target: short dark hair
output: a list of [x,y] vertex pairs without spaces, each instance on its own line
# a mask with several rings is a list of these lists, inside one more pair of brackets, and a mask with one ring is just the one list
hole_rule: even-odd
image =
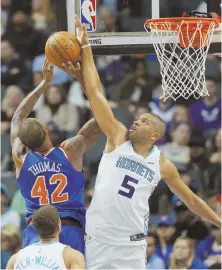
[[157,126],[156,124],[155,127],[156,131],[160,133],[160,137],[159,140],[165,135],[166,131],[166,125],[164,121],[161,117],[156,114],[152,113],[149,113],[161,124]]
[[212,81],[216,84],[217,83],[217,79],[215,77],[211,76],[206,76],[205,81]]
[[155,247],[158,243],[158,237],[156,233],[154,232],[147,232],[149,233],[145,236],[148,237],[152,237],[155,241]]
[[41,238],[45,239],[53,237],[59,225],[60,219],[57,209],[54,206],[50,205],[46,205],[44,206],[43,206],[36,211],[33,216],[32,221],[35,228],[40,237]]
[[41,147],[43,144],[45,136],[45,133],[41,124],[37,119],[33,118],[27,118],[20,124],[19,129],[18,135],[22,143],[29,148],[29,149],[34,150]]

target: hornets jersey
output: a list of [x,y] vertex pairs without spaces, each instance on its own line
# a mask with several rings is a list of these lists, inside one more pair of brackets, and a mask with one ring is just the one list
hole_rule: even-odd
[[77,219],[84,227],[85,223],[85,215],[84,194],[83,196],[85,180],[83,172],[76,171],[68,159],[64,150],[59,147],[54,147],[45,155],[32,151],[30,151],[25,155],[20,174],[17,180],[21,193],[25,200],[26,208],[26,222],[29,224],[35,211],[41,206],[48,204],[54,205],[57,209],[61,218],[69,217]]
[[139,241],[141,235],[146,235],[148,230],[149,207],[148,202],[149,198],[156,187],[160,179],[160,151],[155,145],[146,158],[136,153],[134,150],[131,142],[127,141],[119,146],[112,152],[103,154],[99,167],[95,187],[94,195],[86,214],[86,231],[87,235],[101,242],[114,245],[139,245],[144,244],[145,240]]
[[19,270],[26,269],[67,269],[65,263],[63,256],[63,252],[66,247],[66,245],[64,245],[58,242],[42,243],[38,242],[38,243],[33,244],[19,251],[14,265],[14,269],[21,269]]

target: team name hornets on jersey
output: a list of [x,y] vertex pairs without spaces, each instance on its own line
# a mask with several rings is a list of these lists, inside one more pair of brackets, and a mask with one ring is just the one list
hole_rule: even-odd
[[25,269],[30,266],[34,264],[36,266],[36,270],[39,265],[41,268],[41,270],[43,266],[45,270],[46,269],[49,269],[54,270],[59,269],[59,265],[51,259],[45,256],[43,256],[39,255],[41,256],[30,257],[26,257],[24,260],[20,261],[18,265],[17,264],[15,269]]
[[47,162],[41,162],[34,165],[29,168],[28,171],[32,172],[34,176],[35,176],[40,173],[48,171],[52,172],[56,172],[56,173],[60,172],[60,171],[62,164],[57,164],[54,162],[50,163],[49,161]]
[[146,167],[138,162],[135,161],[124,157],[119,157],[119,158],[116,163],[116,167],[125,169],[135,173],[143,177],[149,181],[150,183],[154,178],[155,172],[152,170]]

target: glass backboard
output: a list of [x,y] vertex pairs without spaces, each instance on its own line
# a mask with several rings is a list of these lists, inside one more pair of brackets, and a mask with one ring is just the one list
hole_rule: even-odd
[[[212,6],[212,1],[192,0],[135,0],[66,0],[66,6],[68,31],[75,32],[75,28],[73,20],[74,14],[78,14],[86,25],[89,32],[90,41],[95,55],[124,54],[142,54],[153,53],[154,51],[153,45],[150,38],[144,30],[144,24],[147,19],[154,18],[180,17],[184,11],[190,11],[195,10],[203,12],[215,11],[221,15],[220,6],[220,1],[214,0],[214,4]],[[221,27],[215,31],[212,43],[209,52],[221,52]]]

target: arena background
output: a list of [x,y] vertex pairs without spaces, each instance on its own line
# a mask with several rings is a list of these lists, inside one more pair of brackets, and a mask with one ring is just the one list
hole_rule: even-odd
[[[202,198],[220,215],[221,197],[221,65],[221,59],[213,54],[208,55],[206,63],[206,83],[212,98],[197,101],[193,98],[186,100],[180,99],[176,103],[169,99],[165,102],[158,100],[161,90],[161,80],[158,60],[154,53],[144,54],[132,54],[124,48],[124,55],[101,55],[97,50],[95,58],[97,68],[102,82],[104,94],[112,107],[116,117],[129,127],[138,114],[150,111],[159,115],[167,123],[167,134],[159,144],[161,151],[177,166],[182,180],[196,193]],[[26,225],[24,220],[25,206],[15,180],[15,169],[12,161],[9,136],[11,119],[15,110],[27,94],[38,85],[41,80],[41,70],[44,59],[44,45],[50,34],[59,30],[66,30],[71,23],[67,21],[67,14],[64,1],[48,0],[1,0],[1,99],[1,214],[2,218],[1,227],[1,268],[4,269],[9,257],[21,247],[21,239],[22,231]],[[162,181],[150,198],[150,212],[149,231],[157,234],[157,252],[160,256],[160,243],[165,243],[170,249],[178,235],[186,235],[194,240],[196,256],[210,269],[221,268],[221,254],[220,231],[192,214],[183,206]],[[87,99],[82,92],[79,83],[56,67],[55,76],[52,85],[35,107],[30,117],[36,117],[47,125],[52,139],[55,145],[67,138],[74,136],[82,125],[92,117]],[[145,20],[151,17],[150,7],[145,0],[97,0],[97,28],[96,33],[111,32],[115,33],[142,31],[141,26]],[[93,194],[98,166],[105,143],[105,137],[101,136],[95,146],[84,156],[84,171],[86,179],[85,194],[86,207],[89,206]],[[179,17],[184,10],[189,11],[206,4],[199,0],[180,1],[170,0],[160,0],[160,13],[162,17]],[[220,14],[219,1],[208,1],[208,11],[216,11]],[[207,248],[214,239],[219,252],[211,253]],[[169,255],[165,262],[165,268],[169,267]],[[161,226],[159,221],[160,217],[166,226]],[[122,54],[123,48],[119,47],[117,51]]]

